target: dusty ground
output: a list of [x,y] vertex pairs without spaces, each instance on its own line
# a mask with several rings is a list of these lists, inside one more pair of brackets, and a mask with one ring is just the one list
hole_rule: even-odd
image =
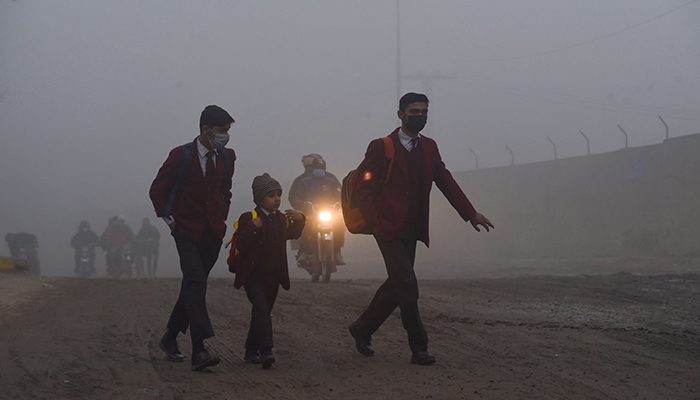
[[[700,399],[700,278],[696,273],[675,273],[668,275],[640,275],[621,273],[612,275],[538,276],[459,280],[421,280],[421,310],[438,363],[430,367],[410,365],[406,337],[396,313],[372,339],[377,355],[367,358],[357,354],[346,328],[369,301],[380,280],[337,280],[326,286],[295,279],[290,292],[281,292],[274,314],[276,364],[269,370],[243,363],[242,354],[250,307],[243,292],[233,289],[231,279],[211,279],[207,300],[217,336],[207,344],[223,358],[222,364],[204,373],[191,372],[188,363],[168,363],[157,345],[178,289],[178,279],[114,281],[102,279],[42,278],[13,273],[0,273],[0,399],[523,399]],[[188,338],[180,338],[182,351],[189,356]]]

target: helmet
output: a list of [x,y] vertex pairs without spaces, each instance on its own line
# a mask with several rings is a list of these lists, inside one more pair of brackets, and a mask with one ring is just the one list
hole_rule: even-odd
[[317,169],[327,170],[326,169],[326,162],[321,158],[316,158],[312,163],[312,169],[316,170]]
[[316,153],[312,153],[307,155],[303,156],[301,160],[304,167],[307,168],[311,167],[314,160],[318,159],[322,159],[322,156]]

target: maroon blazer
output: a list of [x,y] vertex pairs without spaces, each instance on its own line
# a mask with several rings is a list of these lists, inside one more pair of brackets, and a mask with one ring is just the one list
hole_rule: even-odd
[[[193,150],[195,152],[189,171],[179,187],[171,209],[171,214],[177,224],[177,229],[186,239],[196,242],[201,236],[208,222],[218,237],[223,238],[226,231],[226,222],[232,197],[231,190],[236,155],[232,149],[222,150],[230,152],[232,165],[224,177],[223,156],[218,155],[216,161],[216,169],[211,184],[207,185],[197,154],[197,144],[195,139]],[[183,146],[178,146],[171,151],[168,157],[161,167],[149,190],[149,194],[158,217],[164,217],[165,207],[172,188],[176,180],[183,156]]]
[[[403,147],[399,140],[397,128],[389,137],[393,140],[395,150],[394,163],[389,181],[382,185],[380,181],[380,175],[385,163],[385,147],[382,139],[375,139],[369,145],[365,155],[365,159],[356,173],[361,173],[363,178],[358,180],[355,193],[358,207],[364,218],[374,229],[374,234],[384,240],[393,240],[404,225],[409,207],[409,190],[408,171]],[[468,222],[477,212],[474,208],[442,161],[436,142],[432,139],[421,135],[421,145],[423,149],[422,192],[423,230],[420,234],[420,240],[429,246],[429,201],[433,181],[463,219]]]
[[[276,211],[271,222],[260,208],[256,207],[257,216],[263,220],[263,224],[259,229],[252,221],[252,212],[247,212],[241,215],[238,221],[238,237],[236,241],[236,248],[239,252],[236,268],[234,285],[237,289],[244,285],[252,273],[260,263],[264,252],[272,256],[268,258],[272,265],[264,267],[273,267],[279,282],[285,290],[289,290],[290,286],[286,249],[286,240],[293,239],[298,239],[301,235],[305,225],[305,218],[300,221],[293,221],[287,226],[286,214]],[[281,233],[279,242],[267,242],[263,239],[270,236],[265,234],[269,229],[274,229]]]

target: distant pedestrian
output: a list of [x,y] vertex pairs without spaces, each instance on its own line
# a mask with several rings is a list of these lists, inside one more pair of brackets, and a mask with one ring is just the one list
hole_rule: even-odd
[[245,362],[255,364],[261,363],[263,368],[269,368],[275,361],[272,351],[273,345],[272,319],[271,314],[280,286],[286,290],[290,288],[287,260],[286,241],[299,238],[304,228],[306,217],[296,210],[288,209],[284,214],[279,211],[282,193],[281,184],[266,173],[255,178],[252,185],[253,199],[256,206],[254,212],[247,212],[241,215],[238,221],[237,238],[228,261],[236,275],[234,287],[239,288],[243,286],[252,305],[250,326],[245,344]]
[[391,174],[388,181],[382,185],[380,180],[386,163],[384,143],[382,139],[373,140],[369,145],[364,160],[356,173],[365,178],[358,181],[355,191],[356,200],[361,214],[373,229],[373,233],[385,262],[388,278],[380,287],[366,310],[348,327],[358,350],[363,355],[370,356],[374,354],[371,337],[396,308],[400,308],[403,325],[408,335],[409,345],[412,352],[411,362],[422,365],[435,363],[435,358],[428,350],[428,337],[419,314],[418,305],[419,290],[414,268],[416,245],[419,240],[429,245],[428,229],[430,193],[433,181],[457,211],[464,221],[470,222],[478,232],[481,224],[488,232],[493,226],[488,219],[476,211],[443,163],[435,141],[420,134],[427,121],[429,99],[424,94],[408,93],[400,99],[398,114],[402,125],[389,135],[396,150]]
[[[199,371],[219,363],[219,355],[209,353],[204,346],[204,339],[215,336],[208,313],[206,303],[207,278],[218,257],[226,227],[225,221],[230,207],[232,179],[235,157],[234,151],[225,147],[229,139],[229,130],[234,120],[224,109],[211,104],[202,111],[199,124],[199,134],[192,143],[174,148],[162,166],[151,186],[149,193],[157,216],[163,218],[169,226],[178,251],[183,278],[179,296],[168,321],[167,330],[160,342],[160,347],[171,361],[183,361],[184,357],[178,347],[176,339],[179,332],[185,333],[189,326],[192,343],[192,370]],[[180,172],[182,166],[186,166],[184,177]]]
[[160,235],[158,230],[150,221],[148,217],[144,217],[142,221],[142,226],[137,234],[136,239],[138,246],[137,266],[143,271],[145,262],[145,267],[146,277],[151,278],[155,277],[158,264],[159,245]]

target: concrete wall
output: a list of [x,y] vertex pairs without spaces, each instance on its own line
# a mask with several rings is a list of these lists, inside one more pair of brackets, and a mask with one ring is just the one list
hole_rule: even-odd
[[477,209],[488,217],[496,226],[496,231],[478,233],[462,221],[436,187],[433,191],[431,213],[431,251],[419,251],[418,262],[424,264],[440,261],[444,264],[462,265],[466,262],[542,259],[580,259],[614,257],[700,256],[700,134],[668,139],[659,145],[624,149],[615,152],[528,164],[455,173],[455,177]]

